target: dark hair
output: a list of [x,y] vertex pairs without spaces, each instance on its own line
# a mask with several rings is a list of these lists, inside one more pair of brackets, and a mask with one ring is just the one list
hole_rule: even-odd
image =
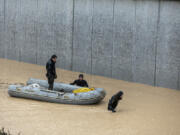
[[79,79],[81,77],[82,78],[85,76],[83,74],[79,74]]
[[124,93],[121,91],[120,91],[115,95],[116,99],[117,99],[121,100],[122,96]]
[[51,59],[57,58],[57,56],[55,54],[51,56]]
[[124,94],[123,91],[119,91],[118,94],[120,96],[122,96]]

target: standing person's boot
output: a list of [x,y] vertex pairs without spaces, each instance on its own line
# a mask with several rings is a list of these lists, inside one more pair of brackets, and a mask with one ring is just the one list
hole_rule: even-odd
[[53,84],[51,84],[53,83],[49,84],[49,86],[48,90],[53,90]]

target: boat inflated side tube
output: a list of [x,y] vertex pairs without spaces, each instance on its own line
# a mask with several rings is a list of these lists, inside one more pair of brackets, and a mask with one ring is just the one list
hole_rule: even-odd
[[[62,83],[56,83],[55,81],[53,90],[58,91],[65,90],[67,92],[72,92],[73,90],[81,88],[81,87],[76,86]],[[27,81],[27,85],[35,84],[39,84],[41,86],[45,88],[48,88],[49,86],[48,82],[46,80],[42,80],[31,78]]]

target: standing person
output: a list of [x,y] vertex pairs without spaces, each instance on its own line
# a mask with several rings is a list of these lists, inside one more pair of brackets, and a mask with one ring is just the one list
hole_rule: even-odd
[[113,96],[112,97],[109,101],[108,108],[109,111],[116,112],[115,109],[117,106],[120,99],[121,101],[123,97],[123,93],[124,92],[120,91],[118,93]]
[[57,56],[56,55],[52,55],[51,59],[47,62],[46,67],[47,72],[46,76],[48,80],[49,88],[47,89],[52,90],[53,90],[54,82],[54,81],[57,77],[55,63],[56,65]]
[[83,79],[84,77],[83,73],[82,75],[81,73],[79,76],[79,79],[75,80],[72,84],[71,82],[71,85],[76,85],[82,87],[88,87],[88,85],[87,81]]

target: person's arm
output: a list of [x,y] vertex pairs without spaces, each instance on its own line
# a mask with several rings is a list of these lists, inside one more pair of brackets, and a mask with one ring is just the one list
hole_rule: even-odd
[[111,110],[115,109],[114,108],[113,109],[112,104],[110,100],[108,104],[108,109]]
[[116,102],[116,101],[114,96],[113,96],[110,101],[112,105],[113,104]]
[[54,67],[55,79],[57,78],[56,69],[56,67]]
[[46,65],[47,74],[48,78],[52,73],[51,74],[52,71],[50,63],[48,62]]
[[113,106],[114,102],[113,96],[109,101],[108,106],[109,111],[110,110],[114,110]]
[[85,79],[85,86],[88,87],[89,87],[87,81]]
[[72,83],[69,84],[74,85],[76,84],[76,80]]

